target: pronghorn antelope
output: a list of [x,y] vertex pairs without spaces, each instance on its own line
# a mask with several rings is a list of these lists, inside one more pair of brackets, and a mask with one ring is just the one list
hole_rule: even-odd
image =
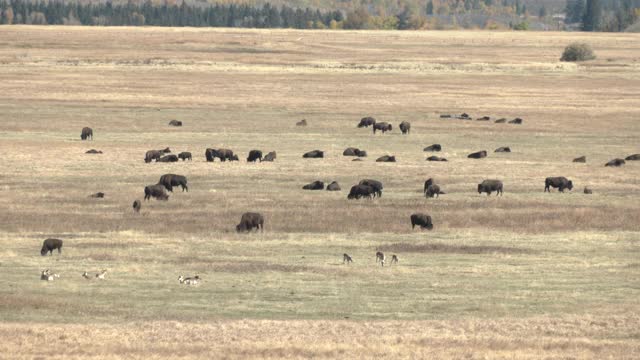
[[105,278],[105,274],[106,276],[107,271],[108,270],[104,269],[99,273],[94,276],[98,279],[104,280]]
[[59,274],[52,274],[49,269],[47,269],[41,272],[41,280],[48,281],[52,281],[56,278],[60,278]]
[[398,261],[398,257],[394,254],[393,253],[391,260],[391,262],[389,263],[394,264],[394,263],[397,264],[399,260]]
[[377,252],[376,253],[376,264],[379,260],[380,262],[383,267],[386,259],[384,253],[383,253],[379,251]]
[[182,275],[180,275],[178,280],[181,284],[192,285],[197,285],[200,281],[200,279],[198,275],[196,275],[193,277],[188,277],[186,278]]
[[88,272],[85,271],[82,275],[82,277],[86,279],[90,279],[90,277],[88,273]]
[[343,255],[343,264],[348,263],[346,264],[351,263],[353,262],[352,257],[345,253]]

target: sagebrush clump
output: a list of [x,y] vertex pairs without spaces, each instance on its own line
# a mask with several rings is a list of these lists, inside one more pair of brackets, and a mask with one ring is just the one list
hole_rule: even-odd
[[567,46],[564,51],[560,60],[569,62],[584,61],[595,59],[596,57],[590,45],[583,43],[572,43]]

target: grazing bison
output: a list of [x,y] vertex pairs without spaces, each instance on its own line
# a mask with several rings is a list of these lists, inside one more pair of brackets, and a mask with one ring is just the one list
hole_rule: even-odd
[[326,190],[329,191],[339,191],[342,189],[336,181],[332,181],[327,187]]
[[319,150],[314,150],[306,153],[301,157],[306,158],[323,158],[324,156],[324,152]]
[[157,150],[150,150],[146,152],[145,157],[145,163],[149,163],[153,160],[155,160],[157,161],[162,157],[163,151]]
[[592,189],[591,189],[587,187],[585,187],[583,192],[585,193],[583,194],[591,194],[593,193]]
[[583,156],[573,159],[573,162],[580,163],[586,163],[586,156]]
[[502,181],[498,180],[484,180],[482,183],[478,184],[477,189],[479,194],[486,192],[489,197],[493,191],[496,191],[496,196],[498,195],[502,196],[503,192],[503,185]]
[[467,156],[469,158],[475,159],[479,159],[487,157],[487,151],[483,150],[484,151],[480,151],[472,153]]
[[355,185],[351,188],[350,192],[347,197],[349,199],[359,199],[363,197],[366,197],[370,199],[374,197],[376,193],[376,189],[370,186],[366,185]]
[[264,230],[264,220],[263,216],[259,213],[247,212],[242,215],[240,222],[236,227],[237,232],[245,231],[250,232],[254,227],[257,230]]
[[523,123],[523,119],[519,118],[516,118],[507,122],[510,124],[521,124]]
[[442,150],[442,146],[439,144],[434,144],[429,146],[428,146],[423,149],[423,151],[428,152],[438,152]]
[[306,126],[308,125],[306,119],[303,119],[301,120],[297,122],[296,121],[296,126]]
[[181,127],[183,125],[182,122],[183,121],[173,120],[172,120],[169,122],[169,126]]
[[557,188],[558,188],[559,192],[564,192],[564,189],[567,189],[572,190],[573,186],[572,181],[567,179],[566,177],[547,177],[545,180],[545,187],[544,191],[546,192],[550,192],[550,187]]
[[511,152],[511,151],[510,147],[501,147],[497,148],[494,152],[498,153],[503,152]]
[[146,186],[144,190],[145,194],[144,201],[148,200],[152,197],[156,199],[157,200],[161,200],[166,201],[169,197],[165,190],[165,189],[164,185],[160,184],[153,184],[155,185],[150,185]]
[[382,156],[377,159],[376,158],[376,162],[396,162],[396,160],[395,156],[387,155],[383,155],[385,156]]
[[135,213],[139,213],[141,209],[142,204],[141,201],[136,199],[133,203],[133,209]]
[[444,162],[449,161],[446,158],[437,156],[431,156],[427,158],[426,161],[442,161]]
[[313,182],[303,186],[303,189],[306,190],[323,190],[324,188],[324,182],[320,181],[315,181]]
[[93,149],[86,151],[85,154],[102,154],[103,152],[99,150]]
[[479,118],[475,119],[478,121],[489,121],[490,119],[490,117],[488,116],[484,116]]
[[178,154],[178,158],[184,161],[188,160],[191,161],[192,161],[192,154],[189,152],[182,152]]
[[233,154],[235,155],[231,155],[229,159],[229,161],[239,161],[239,158],[237,154]]
[[48,253],[52,256],[53,250],[57,249],[59,254],[61,253],[61,249],[63,245],[63,241],[59,239],[51,238],[47,238],[49,239],[44,240],[41,250],[41,255],[44,256]]
[[605,164],[605,167],[619,167],[625,164],[625,160],[621,159],[622,158],[617,158],[610,161]]
[[81,140],[85,140],[89,139],[92,140],[93,135],[93,131],[92,129],[88,127],[84,127],[81,132]]
[[186,190],[188,193],[187,179],[185,176],[173,174],[166,174],[161,176],[158,183],[164,186],[168,191],[173,192],[173,186],[181,186],[183,192]]
[[408,122],[404,121],[400,123],[399,127],[403,135],[404,134],[409,134],[410,132],[411,124]]
[[411,219],[412,229],[414,229],[417,224],[422,229],[432,230],[433,229],[432,218],[428,215],[420,213],[416,213],[411,215]]
[[363,118],[362,118],[357,126],[359,128],[373,126],[375,123],[376,125],[376,120],[372,117],[365,117]]
[[373,124],[373,134],[375,134],[377,130],[382,131],[383,135],[386,131],[391,131],[392,129],[392,125],[385,122],[381,122]]
[[213,162],[217,156],[222,162],[229,160],[231,160],[229,161],[237,160],[237,158],[234,154],[232,150],[228,149],[215,149],[207,148],[205,152],[205,156],[207,161],[209,162]]
[[262,162],[263,155],[262,157],[262,151],[258,150],[251,150],[248,155],[247,160],[247,162],[254,162],[258,160],[261,162]]
[[501,119],[497,119],[494,123],[506,123],[507,119],[506,121],[506,118],[499,118]]
[[263,161],[267,161],[271,162],[275,160],[276,158],[276,153],[275,151],[271,151],[273,152],[269,152],[267,155],[266,154],[262,160]]
[[97,193],[92,194],[88,197],[93,198],[103,198],[105,197],[105,193],[101,192],[97,192]]
[[430,185],[425,192],[425,196],[431,198],[435,197],[439,197],[440,194],[444,194],[443,193],[440,188],[439,185],[435,184],[431,185]]
[[628,156],[624,159],[626,160],[629,161],[635,161],[640,160],[640,154],[634,154],[632,155]]
[[383,184],[379,181],[370,179],[364,179],[359,182],[359,185],[364,185],[372,187],[375,191],[375,195],[376,195],[381,198],[383,188]]
[[171,154],[161,157],[161,158],[156,160],[156,162],[177,162],[179,161],[178,156]]

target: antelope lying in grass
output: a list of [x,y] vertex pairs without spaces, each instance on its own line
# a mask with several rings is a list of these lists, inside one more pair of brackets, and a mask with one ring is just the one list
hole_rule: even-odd
[[41,280],[48,281],[52,281],[56,278],[60,278],[59,274],[52,274],[49,269],[47,269],[41,272]]
[[376,263],[380,262],[383,267],[386,259],[384,253],[383,253],[379,251],[377,252],[376,253]]
[[105,274],[106,276],[107,271],[108,270],[104,269],[99,273],[94,276],[98,279],[103,280],[105,279]]
[[186,278],[182,275],[180,275],[178,279],[181,284],[192,285],[198,285],[200,281],[200,279],[198,275],[196,275],[193,277],[186,277]]

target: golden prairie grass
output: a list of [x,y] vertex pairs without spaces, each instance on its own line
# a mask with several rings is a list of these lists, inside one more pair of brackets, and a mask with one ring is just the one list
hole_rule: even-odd
[[[212,349],[231,358],[378,357],[564,358],[633,358],[637,354],[638,240],[640,233],[640,165],[630,162],[622,168],[604,168],[606,160],[640,152],[639,36],[631,34],[421,32],[339,32],[271,30],[41,27],[0,27],[0,152],[4,169],[0,176],[0,323],[2,353],[25,357],[206,357]],[[187,175],[190,192],[173,191],[168,202],[144,202],[141,214],[134,216],[130,204],[165,172]],[[588,41],[599,56],[597,61],[576,65],[557,61],[567,42]],[[362,178],[380,179],[385,185],[383,197],[372,201],[347,201],[348,189]],[[144,164],[144,151],[168,146],[175,152],[192,151],[194,162]],[[266,217],[265,233],[235,234],[235,225],[244,211],[261,211]],[[439,119],[439,114],[471,113],[472,117],[523,117],[524,125]],[[206,147],[231,147],[242,159],[237,163],[205,163]],[[542,193],[546,176],[568,176],[577,187],[567,194]],[[366,114],[393,123],[394,131],[383,136],[355,126]],[[506,189],[503,197],[478,195],[475,185],[488,177],[502,179]],[[45,237],[61,237],[65,242],[62,256],[40,257],[39,249]],[[415,212],[430,213],[436,226],[433,231],[412,231],[408,216]],[[278,152],[276,162],[248,164],[243,159],[251,148]],[[339,181],[342,192],[302,191],[301,186],[314,180]],[[438,199],[424,199],[421,187],[433,176],[447,193]],[[425,162],[424,146],[441,143],[446,163]],[[375,250],[400,255],[399,266],[375,267]],[[350,145],[366,150],[370,156],[358,163],[340,155]],[[179,286],[177,276],[197,274],[205,280],[197,287]],[[108,268],[106,281],[87,281],[79,275],[84,271],[94,272]],[[62,274],[60,279],[48,284],[37,279],[44,267]],[[83,125],[94,128],[95,140],[82,143],[78,135]],[[303,152],[324,149],[327,158],[302,160]],[[412,123],[411,135],[401,136],[396,125],[404,119]],[[469,160],[465,155],[481,149],[490,152],[487,159]],[[89,328],[107,333],[104,341],[90,342]],[[397,164],[374,163],[383,154],[397,155]],[[343,252],[353,255],[354,265],[341,265]],[[182,129],[166,126],[174,118],[184,121]],[[493,153],[499,146],[511,146],[512,154]],[[105,200],[87,197],[98,190],[106,193]],[[587,164],[571,163],[572,158],[587,155]],[[306,128],[293,125],[304,117],[310,123]],[[192,347],[180,344],[183,338],[195,339]],[[595,190],[593,195],[581,194],[585,185]],[[105,152],[98,155],[83,154],[92,148]]]

